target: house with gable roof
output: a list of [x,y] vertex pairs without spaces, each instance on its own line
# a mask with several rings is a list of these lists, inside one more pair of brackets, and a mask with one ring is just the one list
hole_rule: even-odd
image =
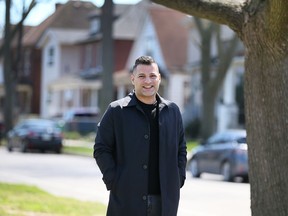
[[[78,1],[69,1],[65,4],[56,4],[56,8],[55,12],[40,24],[34,27],[29,27],[25,26],[22,41],[22,59],[17,65],[13,65],[13,71],[17,70],[17,88],[18,92],[17,97],[17,107],[19,108],[18,112],[21,114],[34,114],[46,117],[42,115],[43,111],[49,102],[47,95],[46,83],[53,79],[57,79],[59,71],[73,73],[79,69],[79,53],[76,46],[74,46],[75,41],[82,39],[86,36],[90,24],[87,18],[90,13],[95,11],[98,8],[90,2]],[[59,45],[58,41],[64,42],[62,46],[57,46]],[[53,38],[53,42],[49,43],[51,38]],[[13,50],[13,54],[17,51]],[[4,94],[2,98],[6,98]]]
[[127,64],[132,65],[134,60],[139,56],[144,54],[153,56],[159,65],[160,72],[162,72],[163,90],[162,92],[163,96],[177,103],[182,112],[189,97],[189,87],[190,77],[187,70],[188,54],[189,29],[185,22],[187,15],[171,9],[155,4],[149,4],[147,7],[147,14],[144,19],[143,26],[135,42],[129,57]]
[[[50,117],[61,114],[64,106],[76,106],[72,102],[80,98],[79,92],[73,92],[74,89],[80,89],[82,90],[99,88],[102,85],[96,81],[85,83],[79,75],[81,67],[81,47],[76,43],[88,37],[90,25],[89,18],[90,14],[99,9],[91,2],[79,1],[69,1],[63,5],[59,5],[54,14],[46,20],[52,19],[54,20],[53,24],[46,28],[37,43],[37,45],[42,51],[42,63],[41,72],[42,76],[41,81],[41,88],[40,115],[43,117]],[[50,87],[53,86],[55,91],[60,94],[54,94]],[[62,91],[62,84],[64,84],[66,90]]]
[[[115,58],[114,67],[115,69],[113,77],[114,87],[113,91],[116,99],[124,96],[133,89],[130,79],[131,68],[134,63],[135,59],[141,55],[149,55],[153,56],[159,65],[162,76],[162,83],[160,91],[162,95],[176,101],[181,106],[184,102],[183,96],[184,88],[189,86],[184,84],[189,77],[186,73],[185,68],[187,60],[187,48],[188,32],[184,22],[186,15],[178,12],[158,5],[152,4],[148,0],[144,0],[134,5],[115,5],[115,20],[113,26],[114,50]],[[70,108],[75,107],[93,107],[98,106],[98,96],[102,84],[100,74],[103,72],[101,54],[102,45],[100,27],[100,11],[95,11],[89,18],[91,24],[89,34],[86,39],[77,41],[77,46],[81,49],[79,73],[72,77],[70,73],[69,76],[62,73],[58,78],[47,83],[50,102],[42,114],[49,116],[57,115],[59,111],[63,113]],[[172,21],[167,25],[166,21],[169,17]]]
[[[102,82],[100,76],[103,72],[102,61],[102,34],[100,31],[100,22],[101,10],[94,10],[87,18],[90,24],[90,28],[86,30],[86,36],[73,41],[73,45],[77,48],[77,58],[71,58],[71,52],[63,54],[63,58],[67,59],[67,65],[77,61],[78,67],[74,67],[74,73],[63,73],[62,69],[53,80],[45,80],[46,84],[47,93],[46,97],[49,102],[46,107],[42,110],[41,115],[51,117],[63,114],[73,108],[77,108],[82,109],[87,108],[98,108],[98,98],[99,92],[102,86]],[[135,37],[133,33],[124,33],[127,35],[121,36],[124,32],[120,29],[117,33],[117,37],[115,39],[114,54],[115,52],[115,66],[116,70],[124,67],[126,60]],[[114,13],[116,20],[127,11],[130,5],[116,5]],[[45,105],[45,95],[41,102]],[[60,44],[65,44],[66,40],[64,39]],[[45,73],[45,69],[43,69],[43,73]],[[41,45],[41,40],[39,44]]]

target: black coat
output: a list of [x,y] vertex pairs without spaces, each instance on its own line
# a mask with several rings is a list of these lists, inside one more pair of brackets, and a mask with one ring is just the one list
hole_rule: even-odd
[[[98,126],[97,134],[94,147],[94,156],[99,167],[103,175],[103,180],[107,188],[110,192],[109,202],[107,212],[107,216],[147,216],[147,206],[148,178],[149,140],[149,123],[143,111],[137,101],[135,94],[131,93],[126,97],[110,104]],[[176,216],[178,207],[180,190],[184,183],[185,179],[186,155],[186,141],[185,141],[181,115],[179,109],[176,104],[157,96],[159,103],[159,149],[160,183],[162,202],[162,216]]]

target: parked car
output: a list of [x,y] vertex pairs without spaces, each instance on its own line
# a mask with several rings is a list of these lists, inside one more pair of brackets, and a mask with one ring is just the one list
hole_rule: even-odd
[[80,133],[80,134],[85,135],[92,132],[96,133],[97,127],[97,125],[100,119],[100,115],[99,108],[95,107],[77,107],[79,108],[74,108],[70,109],[64,113],[62,118],[59,122],[60,125],[63,125],[63,129],[66,131],[74,131]]
[[47,150],[51,150],[57,153],[61,153],[62,147],[62,143],[63,139],[61,130],[54,121],[43,119],[28,119],[22,121],[18,124],[11,130],[8,133],[7,137],[8,141],[7,146],[8,151],[13,151],[14,148],[19,148],[23,152],[33,149],[37,149],[43,152]]
[[233,181],[237,177],[242,177],[244,182],[248,182],[248,158],[246,138],[246,130],[226,130],[228,131],[218,132],[211,136],[208,140],[192,150],[191,156],[187,164],[188,171],[190,171],[193,177],[197,178],[203,173],[219,174],[223,176],[223,181]]

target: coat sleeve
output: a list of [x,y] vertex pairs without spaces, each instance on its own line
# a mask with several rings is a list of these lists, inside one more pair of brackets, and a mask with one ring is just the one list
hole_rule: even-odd
[[93,154],[97,164],[99,167],[103,175],[103,180],[106,185],[107,190],[111,190],[113,186],[114,180],[116,175],[115,152],[115,136],[113,122],[113,109],[109,106],[98,125],[96,138],[95,139],[94,150],[94,154]]
[[187,154],[187,149],[185,135],[183,126],[182,117],[180,111],[179,112],[179,119],[178,123],[179,131],[179,139],[178,156],[178,163],[180,179],[180,186],[181,188],[184,184],[186,177],[186,172]]

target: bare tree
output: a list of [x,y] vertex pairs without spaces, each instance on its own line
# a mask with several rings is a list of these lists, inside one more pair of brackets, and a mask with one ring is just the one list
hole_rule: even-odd
[[[21,29],[22,27],[24,22],[27,17],[33,8],[36,6],[37,2],[36,0],[32,0],[29,5],[27,9],[25,8],[23,8],[23,11],[21,19],[10,31],[11,31],[10,36],[12,41],[18,32],[20,27]],[[4,52],[4,42],[0,47],[0,56],[1,58]],[[7,13],[7,9],[8,9],[6,5],[6,15]],[[9,25],[11,25],[10,21],[10,17],[9,20]],[[10,8],[11,6],[11,0],[10,1]],[[5,42],[5,38],[4,36],[4,40]],[[6,27],[6,22],[5,25]],[[5,1],[6,3],[6,0]],[[10,14],[10,11],[9,12]]]
[[[18,41],[18,51],[20,51],[22,35],[22,29],[23,23],[26,18],[32,9],[36,4],[36,0],[32,0],[27,10],[23,9],[22,17],[18,24],[11,30],[10,16],[11,0],[5,0],[6,5],[5,18],[5,27],[4,40],[2,45],[0,48],[0,58],[4,53],[4,87],[5,91],[4,112],[4,118],[5,128],[6,132],[10,130],[13,126],[14,115],[13,110],[14,112],[15,105],[16,89],[17,83],[15,71],[12,71],[12,66],[11,64],[15,62],[13,62],[11,53],[12,47],[11,45],[14,38],[18,33],[19,38]],[[21,54],[17,54],[18,58]]]
[[236,0],[232,1],[222,0],[207,1],[203,0],[153,0],[156,2],[191,15],[211,20],[218,23],[227,25],[234,30],[242,41],[245,47],[245,86],[244,90],[245,98],[245,103],[246,125],[248,135],[249,155],[249,176],[251,188],[251,207],[253,216],[284,216],[288,215],[288,188],[287,184],[288,174],[287,166],[288,162],[288,150],[287,146],[288,140],[288,87],[288,39],[287,35],[288,31],[288,7],[287,0]]
[[[200,50],[201,52],[201,71],[202,79],[201,77],[202,87],[202,94],[203,108],[201,122],[201,137],[205,139],[209,137],[215,130],[215,123],[214,112],[216,105],[216,101],[226,75],[235,53],[237,46],[239,40],[236,34],[234,36],[229,42],[227,46],[224,51],[223,42],[221,39],[221,26],[212,22],[208,22],[196,17],[194,19],[201,38]],[[217,65],[213,64],[211,60],[212,58],[211,49],[213,37],[214,36],[216,37],[217,53]],[[213,69],[215,73],[212,74]]]

